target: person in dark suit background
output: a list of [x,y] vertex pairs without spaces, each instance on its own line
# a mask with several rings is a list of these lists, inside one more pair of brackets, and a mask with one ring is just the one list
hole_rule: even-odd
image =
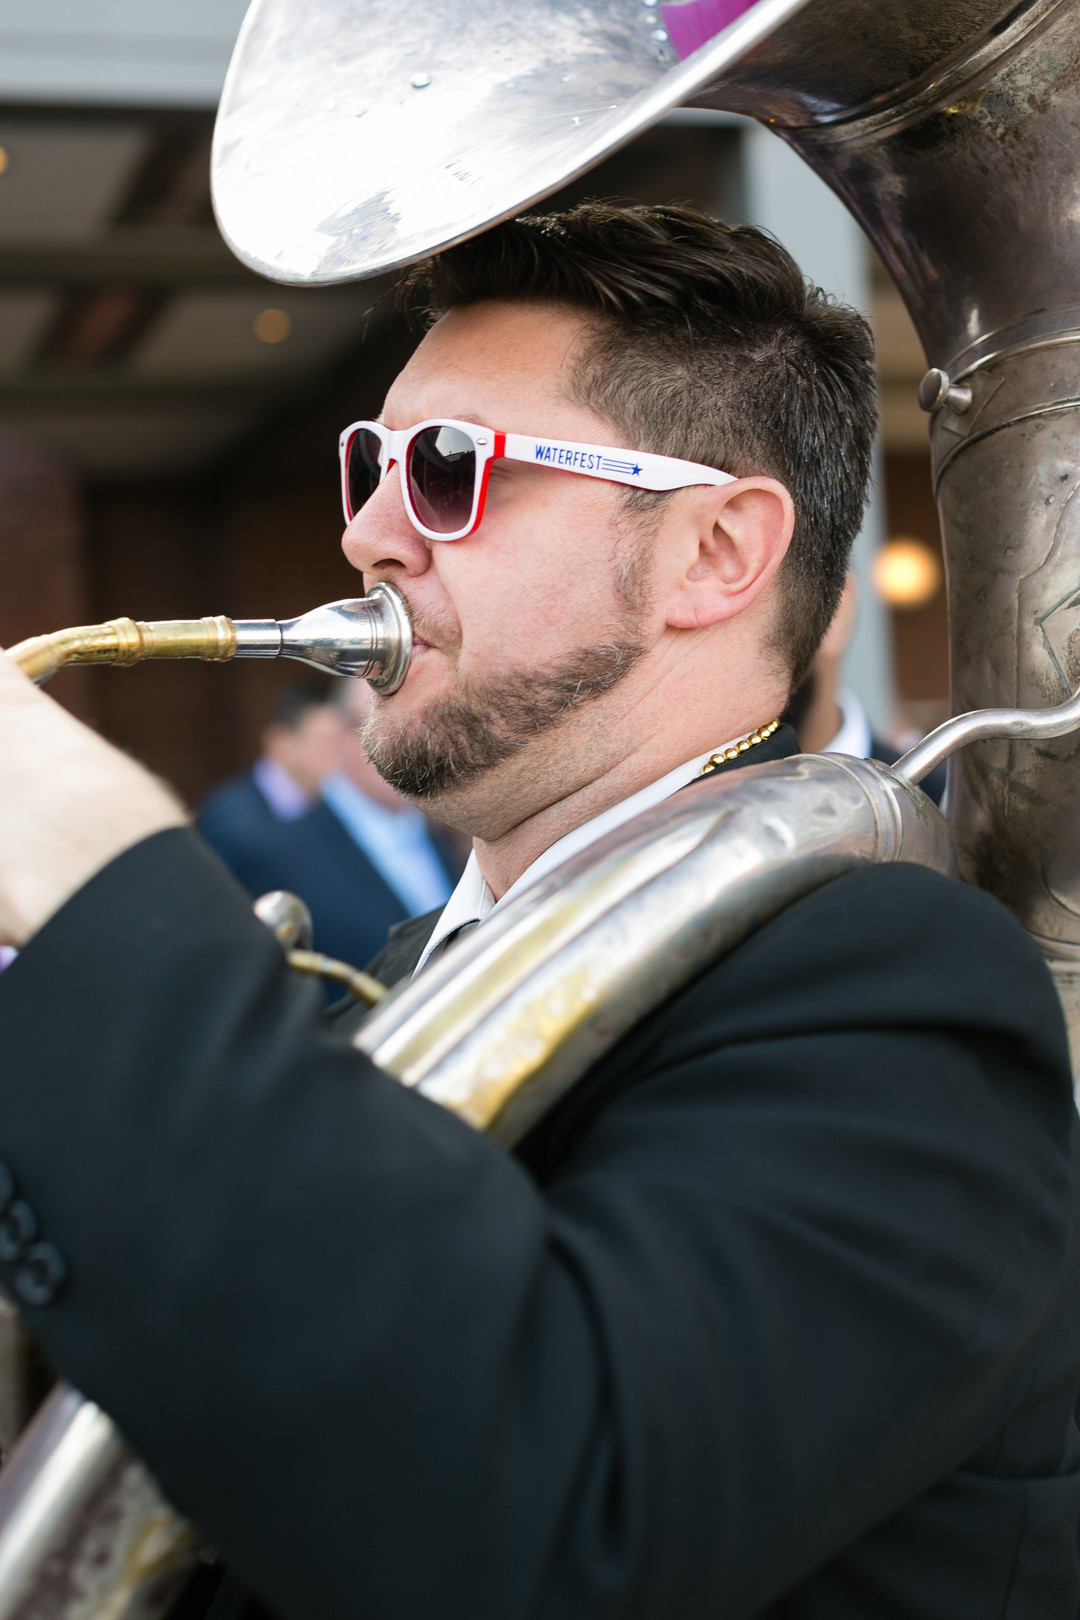
[[454,847],[437,840],[421,811],[383,781],[368,760],[357,732],[371,694],[366,682],[336,679],[331,685],[313,683],[283,693],[265,732],[263,755],[250,772],[213,792],[198,816],[197,828],[253,898],[281,888],[302,897],[312,915],[314,949],[351,964],[364,964],[381,947],[392,925],[444,903],[452,888]]
[[318,801],[322,779],[337,767],[344,727],[340,711],[332,700],[329,682],[312,680],[290,685],[278,694],[261,735],[261,754],[251,768],[210,791],[199,810],[196,823],[203,837],[233,872],[282,827],[303,817]]
[[[1065,1027],[1050,977],[1029,937],[991,897],[914,866],[861,866],[780,912],[615,1045],[510,1156],[372,1065],[328,1022],[160,787],[0,661],[0,938],[25,948],[0,982],[0,1152],[38,1229],[25,1250],[10,1219],[0,1272],[58,1367],[111,1413],[168,1493],[282,1620],[716,1620],[1068,1620],[1076,1601],[1080,1457],[1071,1415],[1080,1364],[1080,1168]],[[388,395],[383,418],[397,432],[434,419],[419,493],[369,456],[344,541],[354,567],[400,588],[412,612],[418,652],[402,687],[375,702],[364,739],[386,778],[475,837],[473,854],[446,908],[400,928],[384,977],[400,981],[570,854],[700,778],[797,751],[794,733],[775,722],[833,616],[863,504],[875,418],[871,341],[863,321],[810,290],[777,243],[679,209],[592,205],[550,219],[507,223],[416,272],[415,297],[442,312]],[[473,471],[499,432],[537,437],[529,460],[496,460],[482,522]],[[626,491],[654,455],[680,483],[667,499]],[[450,492],[455,539],[418,517],[416,499]],[[471,453],[461,447],[461,412],[479,417]],[[71,985],[66,1018],[54,1016],[57,982]]]

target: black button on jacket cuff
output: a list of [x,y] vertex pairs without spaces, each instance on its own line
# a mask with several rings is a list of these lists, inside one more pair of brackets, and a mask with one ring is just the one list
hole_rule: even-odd
[[13,1287],[18,1300],[26,1306],[41,1307],[52,1303],[63,1288],[67,1275],[66,1261],[53,1244],[34,1241],[38,1231],[37,1217],[26,1201],[15,1197],[15,1179],[9,1167],[0,1162],[0,1263],[15,1267]]
[[22,1253],[14,1275],[14,1291],[19,1301],[27,1307],[42,1307],[52,1304],[62,1290],[67,1277],[67,1267],[64,1258],[55,1246],[45,1241],[32,1244]]

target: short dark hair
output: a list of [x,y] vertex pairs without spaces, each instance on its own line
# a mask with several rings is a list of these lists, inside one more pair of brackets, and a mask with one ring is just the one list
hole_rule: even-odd
[[405,308],[435,317],[449,309],[489,301],[548,303],[568,307],[592,319],[595,330],[581,357],[574,395],[611,422],[629,447],[678,456],[744,476],[762,474],[778,478],[790,489],[796,509],[795,535],[780,574],[781,602],[775,645],[788,664],[793,687],[801,681],[836,610],[865,503],[877,417],[873,341],[864,317],[807,283],[792,257],[773,238],[749,226],[728,226],[694,207],[587,202],[561,214],[520,216],[412,268],[400,284]]
[[295,682],[283,688],[276,694],[269,713],[267,724],[285,731],[298,731],[312,711],[333,704],[334,695],[329,682],[313,678],[307,681]]

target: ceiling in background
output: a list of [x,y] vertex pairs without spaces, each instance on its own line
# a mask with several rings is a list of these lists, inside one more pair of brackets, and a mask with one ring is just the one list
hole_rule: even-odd
[[96,235],[117,211],[147,150],[147,131],[134,123],[16,122],[0,119],[0,144],[7,158],[0,201],[0,243],[76,243]]
[[[208,175],[213,113],[207,109],[59,110],[26,106],[0,114],[0,434],[26,435],[91,477],[176,475],[203,468],[241,444],[270,413],[301,400],[390,318],[385,281],[309,290],[277,287],[247,272],[224,246],[212,218]],[[635,195],[647,201],[692,195],[734,218],[742,217],[738,134],[730,128],[684,127],[676,122],[653,130],[552,201],[562,206],[584,194]],[[924,364],[911,324],[891,283],[879,267],[874,279],[874,311],[880,354],[886,448],[924,449],[927,429],[914,395]],[[5,0],[0,0],[0,47],[5,37]]]
[[0,0],[0,101],[88,105],[157,105],[210,108],[217,104],[234,40],[247,7],[247,0],[31,0]]
[[359,339],[383,285],[307,290],[279,289],[247,272],[226,249],[213,222],[207,181],[212,115],[208,112],[62,115],[28,108],[0,119],[0,431],[27,434],[91,476],[182,472],[225,452],[268,411]]

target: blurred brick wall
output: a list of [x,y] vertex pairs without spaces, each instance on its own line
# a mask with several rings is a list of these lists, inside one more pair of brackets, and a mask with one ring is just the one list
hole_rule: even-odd
[[[0,646],[9,646],[29,636],[85,622],[93,616],[89,607],[84,546],[84,512],[76,476],[35,446],[12,439],[0,439]],[[93,720],[93,677],[90,671],[72,670],[55,687],[55,697],[82,717]]]

